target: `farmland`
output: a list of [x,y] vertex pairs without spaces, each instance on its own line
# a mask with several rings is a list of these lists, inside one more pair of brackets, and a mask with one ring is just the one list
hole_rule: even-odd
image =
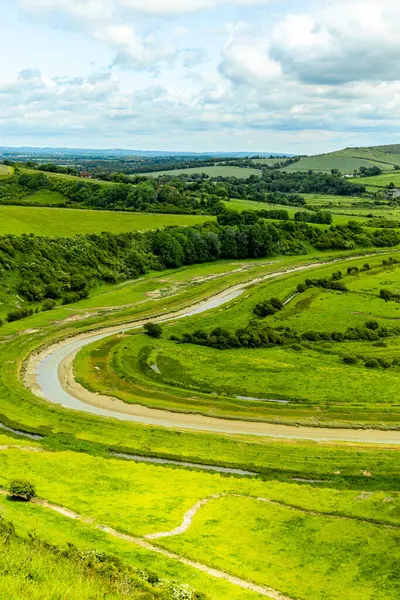
[[217,177],[235,177],[239,179],[247,179],[253,175],[258,177],[261,176],[261,170],[257,169],[246,168],[226,166],[216,166],[212,167],[202,167],[196,168],[178,169],[166,171],[161,171],[148,173],[144,173],[143,175],[157,178],[165,175],[172,176],[202,174],[207,174],[210,178]]
[[394,171],[389,173],[385,173],[381,175],[370,177],[362,178],[358,178],[354,179],[354,182],[363,184],[370,188],[382,188],[386,187],[392,183],[397,187],[400,187],[400,171]]
[[12,234],[16,235],[27,234],[54,236],[69,236],[80,234],[100,233],[107,230],[116,233],[135,231],[145,231],[172,225],[185,226],[204,222],[212,217],[185,215],[170,215],[143,213],[136,213],[109,211],[97,211],[73,209],[38,207],[0,206],[0,228],[3,234]]

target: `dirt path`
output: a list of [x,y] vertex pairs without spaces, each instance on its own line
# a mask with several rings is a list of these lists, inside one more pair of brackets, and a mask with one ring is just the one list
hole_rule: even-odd
[[[138,537],[126,534],[107,526],[99,524],[95,524],[93,519],[85,517],[65,507],[53,504],[45,500],[35,498],[32,502],[46,509],[51,510],[68,518],[85,523],[94,524],[95,528],[114,537],[134,544],[140,547],[191,567],[213,577],[224,580],[232,584],[274,600],[293,600],[293,599],[268,586],[262,586],[229,574],[223,571],[212,568],[202,563],[191,560],[152,544],[142,537]],[[8,495],[6,490],[0,489],[0,495]]]
[[[198,414],[187,414],[158,409],[154,409],[141,405],[128,404],[116,398],[91,392],[76,382],[73,367],[75,356],[82,347],[98,339],[128,330],[140,328],[149,320],[163,322],[185,317],[218,307],[234,299],[250,286],[294,273],[326,266],[327,263],[312,263],[267,274],[231,287],[205,300],[184,309],[125,324],[108,327],[96,332],[86,333],[62,341],[29,357],[24,369],[24,382],[33,392],[50,401],[58,403],[66,407],[108,417],[171,428],[213,432],[218,433],[253,435],[259,436],[292,439],[305,439],[328,442],[341,441],[386,444],[400,444],[400,432],[368,429],[339,429],[281,425],[257,421],[245,421],[208,417]],[[58,361],[45,370],[46,359],[53,359]],[[353,257],[349,259],[337,259],[328,263],[346,262],[361,257]],[[54,377],[54,371],[58,371],[58,377]]]
[[223,493],[213,495],[197,502],[184,516],[182,524],[176,528],[170,531],[144,535],[145,538],[150,540],[179,535],[187,531],[191,525],[196,514],[207,504],[214,500],[230,497],[235,498],[250,499],[266,503],[286,509],[291,510],[312,516],[345,520],[358,522],[390,529],[399,529],[400,526],[392,525],[365,520],[361,517],[354,517],[338,515],[304,509],[277,501],[271,500],[267,498],[241,494],[232,494]]

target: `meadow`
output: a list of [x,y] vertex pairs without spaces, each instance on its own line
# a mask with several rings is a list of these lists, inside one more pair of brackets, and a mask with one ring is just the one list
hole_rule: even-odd
[[[142,213],[132,212],[102,211],[43,207],[9,206],[0,206],[0,229],[3,235],[8,234],[20,235],[25,234],[31,234],[46,236],[56,236],[61,237],[82,234],[100,233],[104,231],[110,231],[114,233],[120,233],[132,231],[146,231],[172,225],[188,226],[197,223],[201,223],[214,218],[198,215],[178,215]],[[43,191],[41,195],[43,199]]]
[[386,187],[392,183],[397,187],[400,187],[400,169],[392,172],[370,177],[359,177],[352,180],[356,183],[361,183],[368,187],[373,188],[382,188]]
[[256,169],[227,166],[212,166],[210,167],[204,167],[180,169],[143,173],[144,176],[153,177],[157,178],[164,175],[177,176],[181,175],[204,174],[208,175],[210,178],[217,177],[235,177],[239,179],[247,179],[253,175],[258,177],[261,176],[262,170]]
[[[148,274],[131,283],[98,286],[87,300],[1,326],[0,348],[0,421],[20,431],[41,433],[43,440],[30,440],[0,429],[0,487],[7,488],[13,478],[27,478],[35,483],[39,498],[78,513],[84,520],[68,518],[44,505],[14,502],[0,496],[0,514],[14,522],[21,537],[32,534],[65,550],[70,542],[82,550],[111,553],[129,567],[149,570],[156,576],[187,584],[210,599],[255,600],[265,596],[179,561],[184,558],[278,591],[291,598],[335,600],[391,600],[398,596],[396,569],[399,517],[398,446],[321,443],[177,430],[107,419],[69,410],[41,399],[24,386],[22,374],[27,355],[64,337],[116,323],[124,323],[187,306],[235,284],[288,268],[342,257],[343,264],[322,265],[312,273],[322,277],[348,265],[344,260],[355,252],[311,252],[306,256],[279,256],[266,260],[229,260]],[[224,307],[165,326],[163,339],[155,341],[142,334],[108,338],[107,344],[87,347],[77,360],[90,375],[90,385],[100,385],[94,367],[102,360],[101,375],[114,376],[131,388],[130,376],[149,393],[142,401],[166,403],[176,394],[176,406],[194,396],[208,409],[221,401],[229,411],[236,401],[228,396],[216,397],[156,381],[154,370],[142,367],[163,355],[160,364],[168,378],[179,373],[170,362],[172,358],[186,365],[186,382],[216,368],[209,361],[206,371],[199,359],[200,352],[223,357],[225,351],[193,346],[178,346],[167,338],[169,333],[214,327],[216,319],[224,327],[246,326],[256,301],[275,295],[287,299],[307,273],[296,273],[249,288],[243,296]],[[38,553],[29,572],[25,559],[31,555],[30,547],[19,542],[0,563],[13,572],[13,584],[0,572],[0,583],[7,582],[16,597],[31,590],[25,574],[30,572],[43,598],[57,597],[95,597],[102,579],[83,572],[77,592],[73,587],[71,562],[59,562],[60,571],[49,553]],[[387,403],[382,411],[377,400],[368,407],[350,405],[347,415],[342,406],[295,406],[296,414],[282,415],[287,406],[252,403],[269,420],[303,420],[317,426],[320,407],[322,420],[361,420],[364,426],[375,425],[378,414],[383,426],[391,426],[395,408]],[[173,466],[143,464],[112,457],[111,451],[249,469],[258,477],[236,477]],[[226,493],[200,508],[187,530],[178,535],[151,540],[151,549],[96,528],[101,524],[145,541],[144,536],[169,531],[181,525],[185,513],[201,500]],[[346,279],[352,297],[364,294],[373,299],[383,280],[396,287],[396,270],[378,273],[378,266],[368,280],[356,276]],[[152,351],[137,371],[132,369],[135,354],[148,345]],[[114,350],[120,355],[125,379],[109,368]],[[138,581],[138,590],[148,598],[164,598],[156,587],[141,589]],[[353,265],[380,264],[382,256],[351,260]],[[310,366],[307,347],[300,354],[304,372]],[[119,600],[120,589],[103,587],[102,592]],[[47,585],[46,572],[53,573],[59,587]],[[253,385],[252,364],[241,374]],[[340,309],[343,326],[354,317]],[[290,320],[290,310],[296,305],[296,299],[281,312]],[[336,301],[336,292],[327,291],[321,294],[321,303],[328,296]],[[214,373],[221,386],[228,384],[220,372]],[[221,369],[230,369],[229,361],[220,359]],[[238,368],[228,372],[239,381]],[[237,401],[244,412],[249,402]],[[156,553],[167,549],[173,556]]]
[[[363,421],[375,426],[379,424],[398,425],[400,413],[394,390],[400,385],[400,371],[396,368],[378,371],[365,368],[363,361],[351,366],[342,362],[346,354],[362,355],[364,359],[388,356],[392,359],[400,357],[400,346],[397,336],[385,340],[384,348],[364,341],[302,343],[294,348],[292,343],[274,348],[221,350],[189,344],[180,345],[168,338],[199,329],[210,331],[217,326],[233,331],[247,325],[254,318],[253,307],[267,296],[279,297],[283,302],[295,293],[297,285],[304,282],[306,275],[296,273],[249,289],[245,297],[240,297],[227,306],[166,327],[164,338],[156,341],[136,333],[126,336],[110,338],[85,347],[79,354],[75,366],[79,381],[92,390],[119,397],[127,402],[182,411],[196,411],[204,414],[291,422],[359,424]],[[400,305],[394,302],[386,303],[379,298],[378,288],[387,286],[397,290],[400,282],[400,268],[382,268],[380,259],[371,259],[368,272],[345,277],[348,293],[312,288],[293,299],[282,310],[264,320],[270,327],[280,329],[289,327],[300,334],[308,332],[344,331],[350,327],[363,327],[367,319],[376,319],[379,325],[396,327],[400,318]],[[341,265],[316,269],[314,277],[330,277]],[[284,400],[289,404],[274,404],[273,399]],[[353,265],[362,268],[364,261],[354,261]]]
[[[354,600],[396,598],[398,582],[394,573],[398,554],[399,499],[396,494],[376,490],[365,493],[361,488],[338,490],[335,486],[232,477],[186,470],[174,467],[149,465],[71,452],[33,452],[17,447],[1,450],[0,455],[0,485],[6,488],[13,477],[28,477],[36,484],[39,497],[54,505],[64,507],[81,515],[85,521],[70,523],[67,517],[49,514],[49,508],[15,503],[5,500],[0,501],[1,512],[18,523],[18,530],[29,531],[29,525],[35,523],[36,535],[63,548],[69,539],[80,547],[111,551],[127,563],[154,568],[151,548],[145,552],[128,541],[114,540],[99,533],[96,527],[99,523],[142,539],[160,532],[168,532],[181,525],[184,514],[200,500],[211,499],[197,510],[183,533],[149,541],[176,554],[277,590],[292,597],[313,598],[342,599],[345,592]],[[258,594],[235,589],[232,585],[185,567],[178,569],[176,564],[174,576],[181,581],[189,581],[194,588],[212,598],[226,597],[242,599],[258,598]],[[157,565],[168,576],[174,572],[165,562]],[[362,568],[379,562],[379,578],[376,569]]]
[[334,152],[318,155],[304,157],[297,162],[283,169],[287,171],[305,171],[312,170],[326,172],[330,173],[332,169],[337,169],[344,174],[350,174],[362,167],[370,167],[377,166],[383,170],[393,171],[395,165],[400,165],[400,158],[399,145],[387,147],[387,146],[359,148],[347,148]]

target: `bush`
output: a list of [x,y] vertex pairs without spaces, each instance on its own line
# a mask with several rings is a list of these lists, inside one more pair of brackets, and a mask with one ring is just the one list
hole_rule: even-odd
[[28,308],[19,308],[21,309],[17,309],[10,311],[7,315],[7,320],[8,322],[12,322],[23,319],[24,318],[32,315],[33,314],[33,310]]
[[358,361],[357,357],[354,355],[347,355],[343,357],[343,362],[350,365],[352,364],[356,364]]
[[374,320],[370,320],[365,323],[365,327],[369,329],[374,331],[378,329],[379,329],[379,324],[378,322]]
[[298,284],[297,288],[297,292],[299,293],[303,293],[305,292],[307,288],[305,284],[303,283],[299,283],[301,284]]
[[379,363],[377,359],[375,359],[371,358],[373,359],[369,359],[365,362],[365,366],[368,368],[379,368]]
[[36,490],[35,485],[30,482],[26,480],[13,480],[10,485],[9,492],[11,498],[14,499],[28,501],[32,500],[36,495]]
[[144,325],[144,332],[149,336],[155,338],[161,338],[162,334],[162,326],[157,323],[153,323],[151,322]]
[[57,304],[55,300],[49,298],[44,301],[42,305],[42,311],[48,311],[54,309],[56,305]]

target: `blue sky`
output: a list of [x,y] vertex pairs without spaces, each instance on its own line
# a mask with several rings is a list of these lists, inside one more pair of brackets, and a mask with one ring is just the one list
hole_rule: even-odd
[[19,145],[206,151],[261,151],[303,153],[320,153],[347,146],[394,143],[399,141],[400,106],[400,3],[396,0],[85,0],[2,0],[0,27],[0,145]]

